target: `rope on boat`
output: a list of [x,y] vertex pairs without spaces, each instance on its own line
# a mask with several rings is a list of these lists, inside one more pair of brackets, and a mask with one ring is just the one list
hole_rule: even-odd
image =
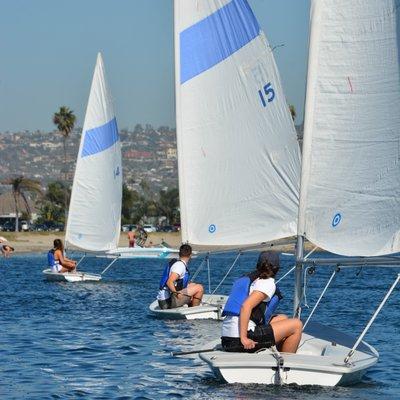
[[100,275],[102,275],[116,262],[119,258],[119,256],[115,257],[117,258],[114,258],[112,262],[102,271]]
[[199,266],[195,272],[192,278],[190,279],[194,280],[200,272],[204,264],[204,263],[209,255],[208,253],[203,259]]
[[295,270],[296,266],[293,266],[288,272],[283,275],[280,279],[276,281],[276,285],[277,284],[285,278],[292,272]]
[[242,254],[241,250],[236,257],[233,263],[225,275],[214,290],[211,294],[213,295],[219,288],[225,280],[238,261],[240,257]]
[[344,360],[344,363],[348,365],[350,359],[354,354],[357,348],[363,339],[365,335],[376,318],[393,291],[400,280],[400,274],[398,274],[397,277],[394,282],[391,286],[389,290],[386,294],[379,306],[371,318],[361,334],[352,348]]
[[318,306],[323,297],[327,290],[329,286],[336,274],[336,272],[337,274],[340,270],[339,266],[331,275],[321,294],[313,308],[310,313],[306,321],[303,326],[303,332],[308,323]]
[[275,345],[271,347],[272,354],[276,361],[277,365],[276,369],[277,373],[276,375],[275,373],[275,380],[274,384],[278,385],[282,385],[283,384],[282,377],[282,371],[284,367],[284,359],[280,353],[277,349]]

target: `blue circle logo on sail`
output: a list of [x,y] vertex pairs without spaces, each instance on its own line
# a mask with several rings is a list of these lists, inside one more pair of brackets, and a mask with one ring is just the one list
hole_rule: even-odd
[[209,233],[215,233],[216,229],[216,225],[212,224],[210,225],[209,225],[208,229]]
[[339,213],[337,213],[334,217],[332,221],[332,227],[335,227],[341,222],[342,218],[341,214]]

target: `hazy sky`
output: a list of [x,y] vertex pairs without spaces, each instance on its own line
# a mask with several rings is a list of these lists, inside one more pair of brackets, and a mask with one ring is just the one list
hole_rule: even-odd
[[[78,125],[82,125],[97,51],[102,51],[120,128],[131,127],[138,123],[175,126],[174,108],[173,35],[173,0],[0,0],[0,131],[35,130],[53,130],[51,118],[60,105],[67,105],[74,110],[78,118]],[[274,51],[288,102],[295,105],[299,115],[296,122],[301,123],[304,99],[309,15],[309,0],[249,0],[259,22],[272,46],[285,44]]]

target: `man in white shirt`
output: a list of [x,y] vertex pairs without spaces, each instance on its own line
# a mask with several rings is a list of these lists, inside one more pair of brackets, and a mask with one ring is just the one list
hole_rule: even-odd
[[198,306],[201,302],[203,296],[204,290],[202,285],[191,282],[189,284],[189,272],[187,267],[192,255],[192,250],[191,246],[187,244],[183,244],[180,248],[179,253],[179,260],[176,261],[165,270],[160,285],[160,289],[157,298],[161,309],[177,308],[187,304],[189,307]]

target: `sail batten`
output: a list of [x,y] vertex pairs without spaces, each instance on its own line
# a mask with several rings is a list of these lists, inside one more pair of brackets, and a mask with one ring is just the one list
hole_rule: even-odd
[[182,241],[200,245],[250,245],[290,236],[296,233],[299,193],[300,157],[296,134],[283,91],[278,71],[269,45],[247,1],[243,0],[220,1],[175,0],[175,47],[177,139],[182,232]]
[[103,62],[101,54],[99,54],[94,72],[78,155],[72,191],[66,233],[66,242],[87,251],[105,251],[117,248],[119,239],[121,214],[122,184],[121,150],[117,124],[114,112],[111,95],[107,84]]
[[400,252],[400,75],[399,52],[399,0],[376,1],[312,0],[311,12],[310,48],[306,99],[298,234],[302,235],[323,249],[339,254],[351,256],[375,256]]

